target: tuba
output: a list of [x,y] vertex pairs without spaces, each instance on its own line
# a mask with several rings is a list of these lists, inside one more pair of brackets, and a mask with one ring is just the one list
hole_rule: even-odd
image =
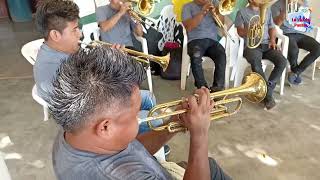
[[[122,50],[132,56],[135,60],[145,65],[149,66],[150,64],[149,60],[150,61],[154,62],[160,65],[163,69],[165,72],[169,64],[170,58],[170,53],[169,53],[165,56],[156,56],[147,54],[137,51],[126,48],[125,48]],[[84,44],[88,47],[95,48],[93,47],[100,46],[108,46],[108,47],[112,46],[112,44],[101,41],[100,41],[94,40],[96,41],[93,41],[88,44],[81,42],[80,43]]]
[[[251,102],[256,103],[261,102],[265,98],[267,91],[267,86],[265,81],[262,76],[256,73],[251,73],[250,75],[246,76],[244,84],[239,87],[228,89],[223,91],[215,92],[210,94],[210,98],[213,100],[217,100],[211,112],[210,120],[215,120],[233,115],[237,113],[240,109],[242,104],[242,98],[238,97],[240,95],[244,95],[247,100]],[[144,119],[140,119],[139,123],[140,122],[147,122],[149,126],[152,130],[157,131],[167,130],[172,133],[173,132],[183,131],[188,130],[177,122],[170,122],[166,125],[158,127],[154,127],[150,121],[158,119],[162,119],[181,114],[182,114],[188,111],[184,109],[167,112],[168,109],[175,109],[181,104],[182,100],[177,100],[171,102],[155,105],[149,112],[148,117]],[[233,108],[228,107],[227,105],[231,106],[232,104],[237,106]],[[232,98],[225,98],[228,96],[237,96]],[[222,98],[222,100],[218,100]]]
[[260,15],[256,15],[250,18],[249,24],[248,26],[247,43],[247,47],[252,49],[258,47],[261,43],[263,39],[264,32],[264,28],[266,13],[268,8],[278,0],[261,0],[260,3]]

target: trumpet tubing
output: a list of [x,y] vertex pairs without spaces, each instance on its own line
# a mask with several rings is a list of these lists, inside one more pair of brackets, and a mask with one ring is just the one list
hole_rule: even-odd
[[[163,69],[165,72],[169,64],[170,58],[170,53],[169,53],[165,56],[157,56],[146,54],[142,52],[137,51],[126,48],[124,48],[123,51],[134,57],[134,59],[140,62],[148,65],[150,64],[149,61],[155,62],[156,63],[160,65]],[[108,47],[112,46],[112,44],[101,41],[93,41],[87,45],[92,47],[99,46],[108,46]]]
[[[223,91],[215,92],[210,94],[210,99],[215,100],[222,98],[224,100],[219,100],[215,102],[215,105],[211,112],[211,120],[214,120],[230,116],[237,113],[240,109],[242,104],[242,100],[240,97],[236,97],[225,99],[228,96],[234,95],[235,96],[244,95],[247,100],[254,103],[261,102],[265,98],[267,90],[267,85],[263,78],[259,74],[255,73],[251,73],[250,75],[245,78],[245,83],[239,87],[228,89]],[[152,120],[168,118],[177,115],[187,112],[186,108],[169,112],[165,112],[169,109],[175,108],[182,103],[182,99],[174,101],[157,105],[150,110],[147,118],[144,119],[140,122],[147,122],[150,128],[156,131],[167,130],[170,132],[175,132],[185,130],[187,129],[177,122],[171,122],[165,125],[158,127],[154,127],[151,122]],[[232,103],[237,103],[233,111],[229,111],[229,109],[226,105]]]

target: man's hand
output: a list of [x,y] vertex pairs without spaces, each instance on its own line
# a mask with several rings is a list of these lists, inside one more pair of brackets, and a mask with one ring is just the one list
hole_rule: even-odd
[[273,40],[272,39],[269,43],[269,48],[272,48],[270,49],[276,50],[277,49],[277,45],[275,41]]
[[125,2],[127,3],[120,2],[120,11],[119,9],[120,14],[125,15],[123,14],[127,14],[126,13],[131,7],[132,6],[130,2]]
[[183,109],[187,109],[186,113],[180,115],[180,119],[182,120],[185,127],[187,127],[190,132],[190,135],[196,137],[200,136],[207,135],[210,125],[210,111],[213,109],[214,103],[210,98],[210,93],[208,89],[204,87],[195,91],[195,95],[191,96],[189,96],[187,101],[183,101],[182,106]]
[[112,44],[111,48],[112,48],[123,51],[125,47],[125,45],[117,44]]
[[213,3],[209,3],[205,4],[202,8],[202,12],[205,16],[209,11],[213,10],[211,11],[215,11],[215,7],[211,4]]

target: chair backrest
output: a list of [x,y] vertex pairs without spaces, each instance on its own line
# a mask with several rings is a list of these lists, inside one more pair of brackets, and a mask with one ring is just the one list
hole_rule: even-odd
[[83,25],[82,28],[83,38],[82,42],[84,42],[86,44],[90,43],[93,40],[99,40],[99,29],[98,24],[97,22],[93,22],[93,23]]
[[176,20],[176,16],[174,13],[174,9],[173,5],[168,5],[163,8],[157,21],[158,21],[157,25],[158,27],[158,31],[163,34],[163,36],[158,43],[158,47],[162,52],[165,43],[171,41],[171,42],[174,41],[175,37],[175,28],[178,24]]
[[36,40],[29,42],[22,47],[21,50],[22,55],[23,55],[33,66],[36,60],[37,54],[39,50],[41,45],[43,44],[44,40],[45,39],[40,39]]

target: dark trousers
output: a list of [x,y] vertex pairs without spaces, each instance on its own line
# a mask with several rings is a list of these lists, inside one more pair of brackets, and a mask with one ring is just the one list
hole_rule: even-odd
[[210,170],[211,180],[231,180],[231,176],[230,178],[228,175],[223,172],[222,168],[218,165],[214,159],[209,157],[209,162]]
[[[291,67],[291,71],[297,74],[300,74],[311,64],[320,56],[320,44],[313,38],[303,34],[297,33],[289,33],[284,35],[289,36],[288,62],[289,61]],[[298,59],[299,49],[303,49],[310,52],[307,56],[306,55],[300,64],[298,64],[297,59]]]
[[[252,49],[248,48],[245,48],[244,52],[244,56],[251,65],[252,71],[257,73],[259,74],[266,80],[268,88],[267,97],[265,98],[268,98],[272,97],[272,92],[276,85],[276,83],[279,79],[281,77],[282,73],[286,66],[286,58],[283,56],[279,50],[274,50],[270,48],[268,44],[262,44],[256,48]],[[271,61],[274,65],[274,68],[271,73],[268,79],[267,79],[265,74],[263,71],[261,59],[267,59]]]
[[203,56],[207,56],[211,58],[214,62],[215,64],[214,79],[212,85],[212,87],[217,87],[222,88],[224,87],[225,79],[226,57],[225,50],[222,45],[218,42],[211,39],[198,39],[196,40],[192,40],[192,41],[188,43],[188,53],[190,57],[191,61],[191,65],[192,71],[195,81],[195,85],[198,89],[202,86],[204,86],[208,87],[208,85],[204,77],[204,75],[202,65],[202,58]]

